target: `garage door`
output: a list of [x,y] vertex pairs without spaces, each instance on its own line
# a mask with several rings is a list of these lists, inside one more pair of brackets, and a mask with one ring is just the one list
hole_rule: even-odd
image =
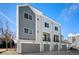
[[44,51],[49,51],[50,47],[50,45],[48,44],[44,44]]
[[67,46],[66,45],[62,45],[62,51],[67,51]]
[[40,44],[22,44],[21,49],[23,50],[21,50],[23,54],[27,53],[40,52]]
[[58,45],[54,45],[54,51],[58,51]]

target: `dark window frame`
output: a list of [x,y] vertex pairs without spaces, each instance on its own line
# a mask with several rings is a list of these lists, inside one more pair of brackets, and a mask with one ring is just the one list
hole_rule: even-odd
[[58,27],[56,25],[55,27],[55,31],[58,31]]
[[26,19],[30,18],[28,16],[28,13],[24,13],[24,18]]
[[24,13],[24,18],[27,19],[32,20],[33,19],[33,15],[29,13],[25,12]]
[[39,21],[39,18],[36,19]]
[[46,28],[49,28],[49,23],[45,22],[44,24]]
[[28,17],[29,20],[32,20],[33,19],[32,15],[29,14]]
[[32,30],[29,29],[29,34],[32,34]]
[[59,35],[54,35],[54,40],[52,41],[56,42],[59,42]]
[[24,28],[24,33],[28,33],[29,30],[26,28]]

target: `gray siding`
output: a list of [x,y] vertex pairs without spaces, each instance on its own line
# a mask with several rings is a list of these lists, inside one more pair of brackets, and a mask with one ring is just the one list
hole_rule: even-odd
[[22,50],[22,54],[30,53],[39,52],[40,52],[40,44],[22,44],[21,50],[22,48],[21,52]]
[[50,47],[50,45],[48,44],[44,44],[44,51],[49,51]]
[[[34,40],[35,38],[35,15],[32,11],[28,6],[23,6],[25,7],[21,6],[23,7],[19,7],[19,38],[21,39],[25,39]],[[26,19],[24,17],[24,12],[31,14],[33,17],[33,19],[32,20]],[[30,34],[24,33],[24,28],[28,28],[32,30],[32,34]]]

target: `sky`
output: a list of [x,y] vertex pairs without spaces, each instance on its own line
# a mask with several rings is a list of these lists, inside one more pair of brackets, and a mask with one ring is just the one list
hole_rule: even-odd
[[[42,12],[44,12],[42,13],[49,17],[61,24],[61,30],[62,34],[66,39],[68,35],[68,34],[75,33],[79,33],[79,4],[75,3],[77,4],[73,3],[68,4],[70,3],[62,3],[64,4],[60,3],[31,3],[29,4],[36,8],[40,10]],[[11,4],[13,3],[0,3],[0,21],[4,21],[5,23],[6,20],[9,21],[10,30],[16,33],[16,5],[21,5],[17,3],[15,4],[16,3]]]

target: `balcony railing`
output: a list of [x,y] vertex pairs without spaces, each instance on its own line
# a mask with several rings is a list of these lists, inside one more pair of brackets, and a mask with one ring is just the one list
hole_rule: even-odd
[[46,41],[50,42],[52,40],[49,38],[43,38],[43,41]]

